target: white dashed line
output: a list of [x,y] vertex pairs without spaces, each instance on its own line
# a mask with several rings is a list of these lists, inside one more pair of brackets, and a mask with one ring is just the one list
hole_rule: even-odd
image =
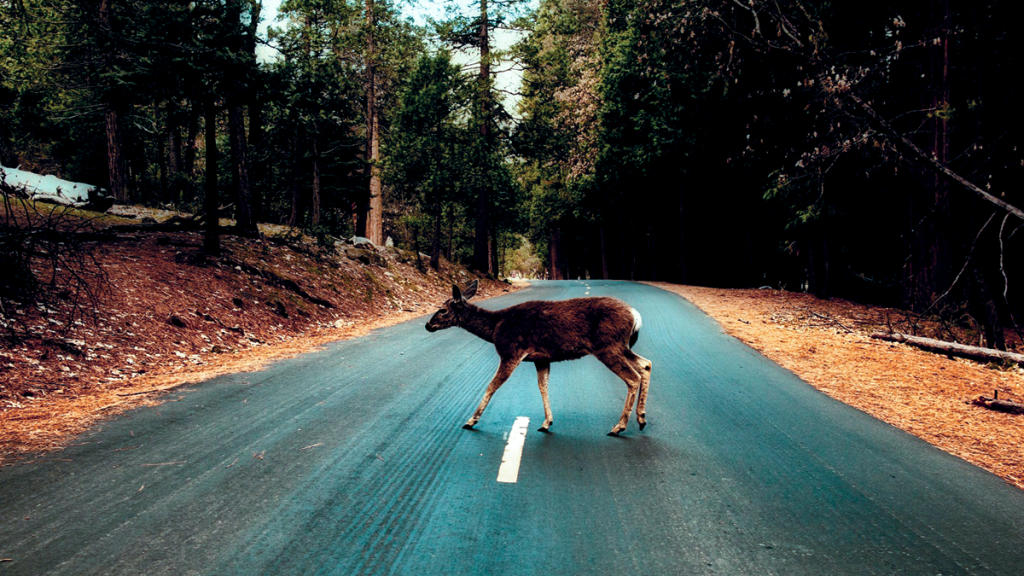
[[509,434],[507,443],[502,458],[497,477],[497,482],[504,483],[517,483],[521,458],[529,423],[529,417],[517,417]]

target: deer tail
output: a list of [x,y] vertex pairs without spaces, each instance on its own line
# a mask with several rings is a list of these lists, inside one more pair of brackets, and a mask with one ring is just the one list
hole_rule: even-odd
[[633,318],[633,324],[631,334],[629,340],[629,347],[632,348],[638,340],[639,332],[642,326],[642,318],[639,312],[634,308],[630,308]]

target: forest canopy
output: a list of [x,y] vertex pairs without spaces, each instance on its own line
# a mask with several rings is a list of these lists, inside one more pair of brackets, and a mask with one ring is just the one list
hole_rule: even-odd
[[[999,347],[1022,313],[1022,122],[1012,90],[1022,53],[1010,2],[907,1],[863,4],[803,1],[657,0],[467,0],[451,4],[450,15],[418,25],[393,0],[284,0],[268,33],[260,32],[266,6],[259,0],[0,0],[0,164],[103,186],[118,201],[230,216],[236,224],[226,231],[209,217],[206,249],[215,253],[219,233],[258,235],[257,222],[289,224],[316,236],[361,236],[428,253],[434,266],[443,257],[497,276],[517,272],[557,278],[592,277],[661,280],[718,286],[786,288],[906,308],[981,327],[987,345]],[[494,39],[509,30],[519,39],[511,47]],[[521,76],[521,88],[510,89],[499,77]],[[259,46],[276,56],[256,58]]]

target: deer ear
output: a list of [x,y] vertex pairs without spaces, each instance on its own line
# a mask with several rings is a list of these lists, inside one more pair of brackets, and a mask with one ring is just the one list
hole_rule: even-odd
[[474,280],[463,290],[463,299],[468,300],[476,294],[478,286],[478,280]]
[[462,293],[457,285],[453,284],[452,289],[452,297],[454,301],[459,301],[463,299]]

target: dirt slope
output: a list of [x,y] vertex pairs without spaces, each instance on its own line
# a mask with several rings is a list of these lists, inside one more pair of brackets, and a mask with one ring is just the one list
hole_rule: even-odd
[[[95,303],[97,313],[73,314],[73,301],[59,297],[48,304],[22,305],[0,309],[0,321],[7,331],[0,335],[0,463],[24,453],[58,448],[97,420],[158,399],[161,391],[223,373],[254,369],[271,360],[307,351],[322,343],[359,334],[428,313],[449,296],[451,281],[466,282],[473,277],[463,270],[444,264],[440,271],[419,272],[414,254],[393,249],[361,250],[349,245],[323,247],[311,239],[266,237],[254,240],[225,235],[221,256],[205,259],[200,256],[201,236],[198,232],[120,232],[117,238],[83,244],[88,256],[85,274],[97,300],[84,302],[89,309]],[[481,298],[510,290],[508,284],[482,280]]]
[[[653,283],[683,296],[720,323],[729,334],[737,337],[826,394],[919,437],[944,450],[999,475],[1010,483],[1024,489],[1024,417],[995,412],[968,404],[973,397],[999,390],[999,397],[1019,401],[1024,400],[1024,372],[1021,368],[987,366],[970,360],[954,359],[904,345],[877,341],[868,336],[873,332],[886,330],[891,326],[907,331],[905,312],[865,306],[839,300],[821,300],[809,295],[771,290],[728,290]],[[927,332],[927,324],[917,326]]]

